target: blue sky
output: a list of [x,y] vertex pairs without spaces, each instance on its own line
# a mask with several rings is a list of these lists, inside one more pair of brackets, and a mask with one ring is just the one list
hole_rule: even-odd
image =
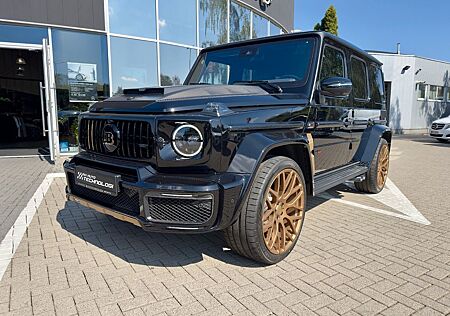
[[295,0],[295,28],[306,31],[313,29],[314,25],[321,20],[327,8],[332,4],[336,7],[339,21],[339,36],[366,50],[396,51],[396,42],[401,42],[402,53],[411,54],[442,60],[450,61],[450,0],[430,0],[426,1],[410,0]]

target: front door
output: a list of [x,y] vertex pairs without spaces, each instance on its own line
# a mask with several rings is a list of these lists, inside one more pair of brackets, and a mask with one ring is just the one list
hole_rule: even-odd
[[[351,110],[348,99],[327,98],[323,97],[319,104],[315,108],[315,126],[312,134],[314,142],[315,166],[316,172],[328,170],[342,166],[348,163],[350,159],[350,153],[351,131],[347,125],[348,120]],[[324,48],[322,62],[322,66],[319,79],[322,80],[331,77],[346,77],[346,60],[344,52],[337,48],[327,44]]]
[[55,120],[49,104],[54,99],[54,95],[47,93],[48,82],[53,76],[49,75],[48,60],[48,46],[7,43],[0,47],[0,157],[11,156],[31,156],[40,155],[49,156],[54,160],[54,138],[50,139],[49,131],[54,130]]

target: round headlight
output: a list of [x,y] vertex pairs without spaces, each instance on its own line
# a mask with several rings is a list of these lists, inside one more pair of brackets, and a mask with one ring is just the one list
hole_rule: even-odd
[[186,157],[191,157],[195,156],[200,153],[203,147],[203,138],[200,130],[196,127],[187,123],[186,125],[182,125],[176,128],[172,135],[172,144],[175,151],[180,155]]

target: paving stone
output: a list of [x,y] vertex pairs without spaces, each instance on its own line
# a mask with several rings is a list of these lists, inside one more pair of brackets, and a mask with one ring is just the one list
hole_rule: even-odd
[[[0,312],[23,315],[40,314],[72,315],[76,314],[115,315],[269,315],[376,315],[444,315],[450,313],[450,245],[450,211],[446,199],[435,194],[437,188],[443,187],[447,182],[441,178],[443,159],[450,163],[450,155],[443,154],[443,147],[431,147],[411,140],[395,139],[393,155],[400,158],[392,161],[390,177],[431,223],[427,226],[336,202],[317,198],[309,199],[309,209],[300,242],[282,263],[271,266],[262,266],[223,250],[224,242],[219,232],[206,235],[169,235],[148,233],[130,225],[64,200],[64,179],[55,179],[24,236],[0,284]],[[36,170],[23,169],[30,174],[29,180],[17,177],[16,195],[12,197],[3,195],[0,181],[0,206],[14,204],[16,208],[23,208],[32,194],[33,186],[29,185],[21,192],[17,188],[29,181],[35,181],[37,186],[47,171],[56,169],[43,167],[38,163],[30,163]],[[329,190],[340,198],[377,207],[384,207],[369,196],[352,193],[349,188]],[[426,171],[417,167],[424,160],[428,162]],[[17,161],[5,164],[0,159],[0,166],[17,166]],[[434,182],[430,184],[428,179],[433,175]]]

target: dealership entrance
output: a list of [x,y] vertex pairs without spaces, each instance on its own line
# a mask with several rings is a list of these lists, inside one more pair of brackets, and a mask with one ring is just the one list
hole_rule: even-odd
[[52,87],[49,65],[49,48],[45,38],[42,45],[13,43],[0,43],[0,157],[39,156],[49,156],[53,161],[55,152],[55,137],[57,125],[53,123],[55,116],[53,107],[54,93],[46,87]]

